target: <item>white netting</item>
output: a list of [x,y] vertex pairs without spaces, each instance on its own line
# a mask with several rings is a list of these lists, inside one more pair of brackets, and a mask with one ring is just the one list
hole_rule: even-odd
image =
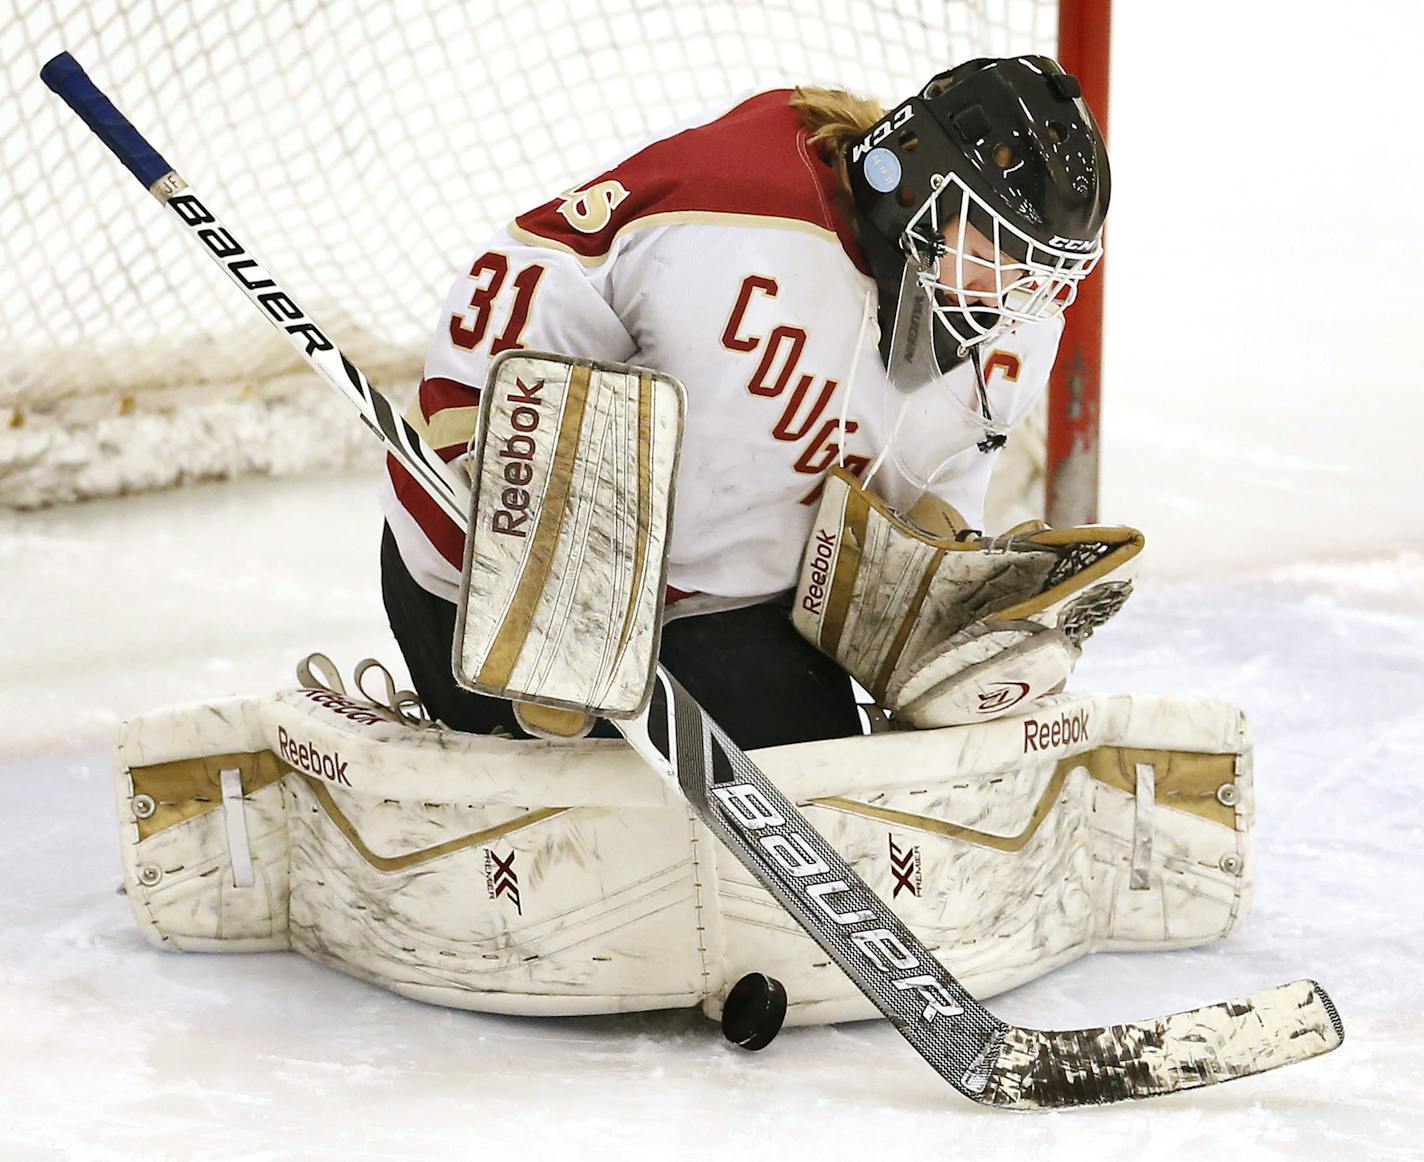
[[345,462],[367,439],[316,379],[37,76],[42,63],[66,49],[349,354],[394,396],[410,390],[447,284],[494,226],[592,173],[629,144],[742,91],[798,83],[837,84],[892,102],[964,56],[1053,50],[1057,17],[1051,0],[776,0],[755,5],[704,0],[428,0],[256,0],[232,5],[204,0],[40,0],[12,5],[0,27],[5,92],[0,97],[0,228],[10,272],[0,310],[0,497],[20,506],[251,470],[289,471]]

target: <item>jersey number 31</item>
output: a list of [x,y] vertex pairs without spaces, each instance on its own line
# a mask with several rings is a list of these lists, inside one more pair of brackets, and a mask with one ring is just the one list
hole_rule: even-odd
[[[490,251],[480,256],[471,267],[470,276],[477,284],[469,303],[473,315],[452,313],[449,329],[452,342],[461,349],[473,350],[483,342],[489,330],[495,302],[506,281],[509,269],[508,257],[497,251]],[[534,294],[546,268],[538,264],[533,264],[521,270],[513,280],[514,300],[504,327],[491,341],[489,352],[491,356],[522,346],[520,338],[527,325]]]

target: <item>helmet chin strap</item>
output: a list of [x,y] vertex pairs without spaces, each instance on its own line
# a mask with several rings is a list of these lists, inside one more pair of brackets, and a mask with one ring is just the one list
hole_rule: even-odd
[[935,350],[933,314],[929,292],[920,284],[921,269],[912,258],[906,257],[897,296],[893,326],[885,358],[887,373],[895,389],[902,393],[911,393],[938,379],[942,373]]
[[[944,368],[936,350],[936,327],[943,328],[931,308],[930,292],[921,284],[915,262],[907,260],[902,277],[893,330],[885,356],[892,391],[886,402],[900,401],[883,446],[861,478],[867,486],[887,461],[893,461],[904,478],[925,491],[932,486],[949,461],[971,446],[984,454],[991,454],[1007,444],[1007,433],[1001,430],[993,414],[988,394],[981,345],[950,347],[957,357]],[[897,443],[912,407],[913,397],[967,359],[973,368],[977,408],[950,397],[950,406],[959,413],[961,423],[979,428],[980,438],[976,440],[967,432],[965,441],[947,450],[947,454],[932,471],[917,470],[902,457]]]
[[[994,418],[991,411],[982,361],[982,345],[977,344],[969,349],[969,353],[976,379],[976,387],[985,422],[989,425],[994,425]],[[1006,445],[1008,438],[1007,434],[1001,431],[990,431],[976,445],[979,451],[986,454],[996,451]]]

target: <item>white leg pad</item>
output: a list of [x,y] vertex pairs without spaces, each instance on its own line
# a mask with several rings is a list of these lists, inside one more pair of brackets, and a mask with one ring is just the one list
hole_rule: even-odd
[[[786,983],[792,1024],[869,1018],[870,1006],[758,884],[693,819],[674,788],[647,769],[620,740],[515,741],[395,724],[359,699],[304,689],[277,695],[155,712],[124,724],[116,760],[126,888],[138,922],[152,941],[180,951],[290,949],[417,999],[488,1012],[568,1014],[702,1005],[715,1017],[729,986],[750,970],[769,973]],[[1094,950],[1176,948],[1225,936],[1245,913],[1250,893],[1250,742],[1240,712],[1206,700],[1121,695],[1055,698],[1035,713],[976,725],[802,744],[757,752],[757,760],[866,880],[975,993],[988,997]]]

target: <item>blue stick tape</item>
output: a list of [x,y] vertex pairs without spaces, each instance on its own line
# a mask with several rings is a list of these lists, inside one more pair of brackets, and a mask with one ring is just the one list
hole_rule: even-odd
[[77,61],[67,52],[55,56],[42,67],[40,75],[48,87],[61,97],[147,189],[173,168],[158,153],[95,85]]

